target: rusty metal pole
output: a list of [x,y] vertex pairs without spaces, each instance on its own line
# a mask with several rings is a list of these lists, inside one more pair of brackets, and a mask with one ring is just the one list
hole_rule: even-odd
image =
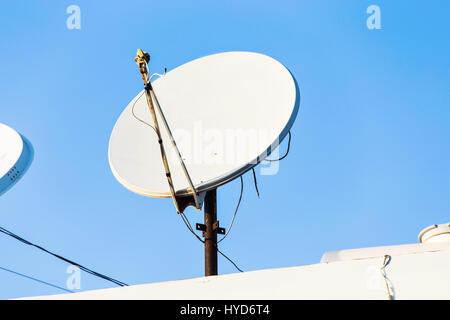
[[206,193],[204,201],[204,222],[206,229],[204,233],[205,243],[205,276],[212,276],[218,274],[218,269],[217,236],[218,227],[217,218],[217,188]]

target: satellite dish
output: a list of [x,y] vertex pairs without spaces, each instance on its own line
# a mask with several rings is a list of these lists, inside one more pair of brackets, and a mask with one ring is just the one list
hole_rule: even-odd
[[21,178],[28,168],[33,158],[33,150],[30,143],[24,137],[8,126],[0,123],[0,196],[4,193],[16,183]]
[[[242,175],[268,156],[278,145],[288,133],[296,117],[299,106],[299,90],[296,82],[289,70],[276,60],[263,54],[247,52],[226,52],[200,58],[185,64],[165,74],[151,83],[156,100],[162,110],[162,114],[156,112],[157,120],[161,126],[164,122],[163,115],[172,134],[193,184],[198,193],[214,189]],[[113,174],[120,183],[133,192],[150,197],[170,197],[171,193],[161,158],[157,135],[151,126],[153,122],[144,90],[132,100],[119,117],[111,134],[109,145],[109,161]],[[190,186],[183,169],[177,162],[177,152],[172,144],[168,130],[161,129],[163,144],[167,157],[176,196],[186,196],[190,194]]]
[[[145,89],[134,98],[121,114],[114,127],[109,141],[109,161],[113,174],[119,182],[132,191],[150,197],[172,197],[176,209],[190,231],[205,244],[205,275],[217,275],[218,234],[227,234],[217,219],[217,188],[222,185],[242,175],[270,155],[288,133],[296,117],[299,106],[299,90],[296,82],[289,70],[276,60],[263,54],[247,52],[226,52],[203,57],[185,64],[167,73],[150,75],[148,70],[149,54],[139,49],[135,59],[142,77]],[[197,236],[183,212],[187,206],[194,205],[199,211],[204,203],[204,224],[197,224],[195,229],[203,231],[204,241]],[[158,79],[152,82],[153,75],[159,75]]]

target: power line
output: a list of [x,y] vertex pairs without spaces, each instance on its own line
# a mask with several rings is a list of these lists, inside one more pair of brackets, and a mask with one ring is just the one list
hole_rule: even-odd
[[6,268],[0,266],[0,269],[14,274],[25,278],[31,280],[32,280],[45,285],[59,289],[70,293],[74,293],[74,291],[69,290],[59,286],[53,284],[36,278],[20,273]]
[[73,261],[63,257],[48,250],[40,246],[30,242],[2,227],[0,227],[0,232],[12,237],[21,242],[39,249],[53,256],[70,264],[74,265],[78,267],[82,270],[90,274],[106,280],[114,283],[120,286],[127,286],[129,285],[125,283],[94,271],[88,268]]

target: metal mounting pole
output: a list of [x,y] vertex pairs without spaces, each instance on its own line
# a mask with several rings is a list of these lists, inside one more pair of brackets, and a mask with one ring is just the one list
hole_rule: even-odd
[[205,244],[205,276],[212,276],[218,274],[218,266],[217,259],[218,261],[217,242],[218,225],[217,216],[217,189],[206,192],[204,203],[204,222],[206,229],[204,232]]

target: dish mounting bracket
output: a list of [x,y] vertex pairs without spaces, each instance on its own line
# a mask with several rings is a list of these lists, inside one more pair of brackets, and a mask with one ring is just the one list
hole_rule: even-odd
[[[154,128],[157,135],[162,159],[171,194],[177,213],[182,213],[188,206],[193,205],[197,210],[201,210],[205,193],[199,194],[194,186],[172,134],[161,108],[155,95],[149,78],[148,63],[150,59],[150,55],[146,52],[138,48],[135,60],[137,65],[138,65],[144,84],[148,106],[152,116],[154,124]],[[174,187],[170,170],[168,163],[166,154],[155,110],[155,105],[158,111],[167,132],[178,157],[179,161],[190,187],[191,194],[188,196],[177,196]]]

